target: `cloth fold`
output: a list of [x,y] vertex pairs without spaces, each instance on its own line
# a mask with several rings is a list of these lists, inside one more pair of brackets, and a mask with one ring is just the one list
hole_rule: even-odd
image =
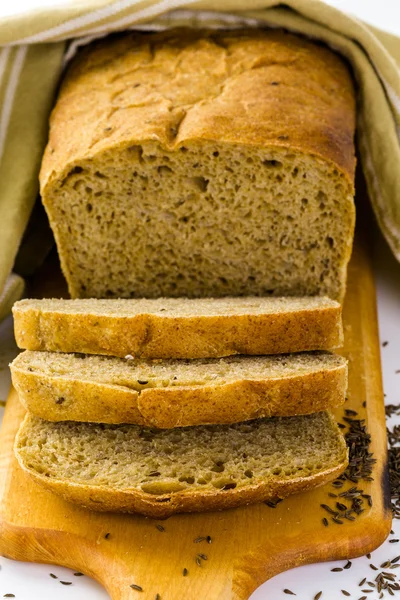
[[[357,134],[361,160],[371,200],[378,223],[396,258],[400,260],[400,39],[372,27],[318,0],[228,0],[66,0],[56,8],[48,7],[0,20],[0,145],[0,292],[5,289],[38,189],[38,175],[41,157],[46,141],[49,115],[63,68],[79,46],[114,31],[137,28],[159,29],[178,26],[230,28],[241,27],[280,27],[324,42],[347,59],[352,67],[358,90],[358,111]],[[4,293],[0,298],[0,317],[4,312]]]

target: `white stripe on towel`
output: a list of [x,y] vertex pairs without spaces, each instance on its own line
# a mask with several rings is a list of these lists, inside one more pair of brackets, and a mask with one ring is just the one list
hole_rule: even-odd
[[106,32],[114,31],[128,26],[133,24],[139,20],[146,19],[159,15],[161,13],[167,12],[183,5],[186,6],[198,1],[199,0],[161,0],[161,2],[138,11],[111,23],[107,23],[96,28],[91,29],[86,33],[91,35]]
[[0,55],[0,86],[1,88],[3,78],[5,73],[11,48],[9,47],[5,47],[1,50]]
[[19,47],[15,55],[14,61],[11,68],[10,74],[5,93],[0,115],[0,158],[1,160],[6,140],[9,122],[12,111],[15,94],[17,87],[21,71],[23,66],[27,51],[27,46],[24,45]]
[[[91,25],[103,19],[111,17],[124,10],[134,6],[138,0],[120,0],[110,5],[105,6],[95,11],[84,14],[46,30],[16,41],[14,44],[25,43],[32,43],[48,41],[58,37],[68,38],[77,30]],[[165,11],[197,0],[162,0],[161,2],[133,13],[121,20],[129,22]],[[114,23],[109,23],[98,29],[114,29]],[[88,34],[98,30],[89,30]]]

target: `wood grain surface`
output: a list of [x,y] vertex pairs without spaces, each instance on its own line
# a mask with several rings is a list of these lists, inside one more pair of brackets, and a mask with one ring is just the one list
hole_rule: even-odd
[[[372,437],[371,449],[377,461],[373,471],[373,482],[360,482],[359,487],[372,496],[373,504],[352,522],[347,520],[341,525],[331,522],[326,528],[321,521],[327,514],[320,506],[321,502],[333,506],[335,501],[327,495],[334,490],[331,484],[316,490],[286,499],[274,509],[263,504],[217,513],[174,516],[163,522],[164,532],[156,528],[157,521],[138,516],[92,513],[63,501],[33,483],[19,468],[13,456],[13,440],[24,412],[14,391],[10,393],[0,437],[0,554],[13,559],[57,564],[78,570],[95,578],[105,586],[113,600],[155,600],[158,593],[160,600],[201,599],[213,600],[246,599],[263,582],[278,573],[298,565],[325,560],[351,558],[370,552],[384,541],[391,527],[390,497],[386,469],[386,431],[382,389],[375,292],[371,265],[366,246],[357,240],[349,272],[348,291],[344,310],[345,336],[344,354],[349,360],[349,393],[345,407],[358,411],[360,418],[365,418]],[[193,543],[197,537],[211,535],[212,543],[204,541]],[[198,553],[206,554],[207,559],[195,564]],[[54,291],[53,284],[44,282],[41,288]],[[343,416],[343,407],[335,412],[339,421]],[[132,584],[139,585],[143,591],[132,588]],[[183,568],[188,570],[187,576],[183,576]],[[347,482],[343,489],[354,485]]]

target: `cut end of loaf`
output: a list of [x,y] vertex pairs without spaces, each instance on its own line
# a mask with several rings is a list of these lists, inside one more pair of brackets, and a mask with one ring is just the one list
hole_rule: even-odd
[[355,101],[351,78],[344,62],[327,48],[284,32],[259,30],[227,32],[182,30],[142,35],[137,32],[97,43],[83,51],[70,70],[52,116],[50,138],[41,173],[41,193],[56,239],[61,261],[72,297],[122,297],[268,295],[326,295],[342,301],[345,291],[346,269],[351,251],[354,223],[354,153]]
[[28,415],[19,431],[15,446],[16,454],[21,466],[41,484],[71,500],[98,510],[120,510],[157,516],[169,514],[231,507],[276,496],[283,496],[319,485],[335,477],[347,466],[346,445],[332,416],[327,413],[317,413],[303,417],[262,419],[228,426],[203,426],[161,431],[129,425],[113,426],[78,423],[49,423]]
[[177,151],[167,151],[155,143],[148,142],[84,160],[45,190],[44,199],[57,238],[62,263],[72,297],[98,298],[180,296],[190,297],[319,295],[341,300],[344,296],[347,262],[350,256],[354,222],[353,194],[345,177],[323,161],[284,150],[187,143]]

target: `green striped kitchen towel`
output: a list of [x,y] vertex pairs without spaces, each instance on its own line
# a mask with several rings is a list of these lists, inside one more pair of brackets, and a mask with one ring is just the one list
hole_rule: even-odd
[[19,245],[38,191],[38,172],[47,134],[47,122],[63,67],[73,55],[78,46],[113,31],[135,28],[162,28],[181,25],[218,27],[261,26],[282,27],[323,41],[345,56],[351,64],[358,87],[358,143],[369,192],[378,222],[396,257],[400,260],[400,88],[400,39],[379,31],[327,5],[320,0],[176,0],[59,0],[55,5],[0,19],[0,317],[23,292],[22,282],[11,274]]

